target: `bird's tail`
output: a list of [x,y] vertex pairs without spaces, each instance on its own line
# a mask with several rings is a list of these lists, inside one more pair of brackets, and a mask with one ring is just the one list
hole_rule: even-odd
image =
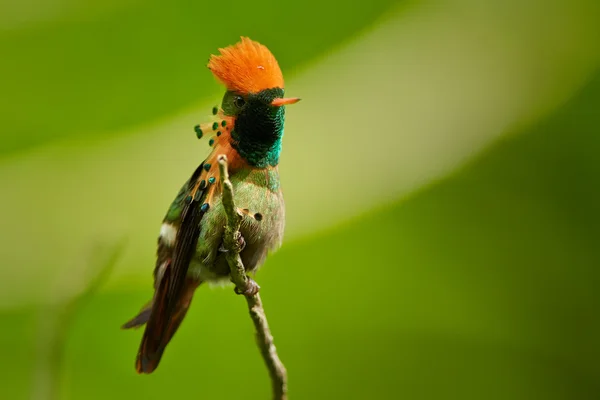
[[153,302],[151,301],[143,306],[139,313],[133,318],[121,326],[122,329],[127,329],[138,328],[144,325],[148,322],[152,308]]
[[164,313],[162,308],[158,303],[154,308],[154,302],[161,297],[157,295],[154,300],[144,306],[141,310],[138,315],[133,318],[122,326],[123,329],[127,329],[136,328],[146,324],[146,327],[143,335],[136,362],[136,369],[138,373],[144,373],[148,374],[152,372],[157,368],[166,347],[176,332],[184,318],[189,308],[196,288],[199,286],[200,282],[189,278],[187,278],[181,295],[171,315],[159,315]]

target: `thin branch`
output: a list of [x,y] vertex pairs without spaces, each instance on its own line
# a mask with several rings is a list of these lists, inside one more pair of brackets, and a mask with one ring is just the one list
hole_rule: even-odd
[[227,250],[225,254],[231,271],[231,280],[235,285],[237,294],[243,294],[247,302],[250,315],[255,326],[257,343],[269,372],[272,383],[274,400],[287,400],[287,371],[278,356],[258,291],[260,289],[253,280],[246,275],[244,266],[239,254],[243,247],[243,239],[239,231],[242,219],[234,203],[233,187],[229,179],[227,163],[227,157],[221,154],[218,158],[223,194],[222,200],[227,219],[224,235],[224,246]]

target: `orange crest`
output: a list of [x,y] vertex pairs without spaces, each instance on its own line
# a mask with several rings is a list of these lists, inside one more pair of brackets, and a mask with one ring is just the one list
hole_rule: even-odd
[[284,82],[282,74],[277,61],[270,51],[263,45],[246,37],[241,37],[241,41],[234,45],[224,48],[219,49],[221,55],[211,55],[208,66],[212,73],[230,90],[245,94],[250,93],[257,93],[265,89],[278,88],[284,88]]

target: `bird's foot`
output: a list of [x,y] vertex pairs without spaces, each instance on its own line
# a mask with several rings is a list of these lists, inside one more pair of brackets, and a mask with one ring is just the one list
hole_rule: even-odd
[[259,292],[260,288],[260,287],[252,278],[248,277],[247,278],[247,282],[246,287],[244,290],[240,290],[237,286],[234,288],[235,293],[239,295],[249,296],[253,296]]
[[238,248],[238,252],[240,252],[245,248],[246,244],[244,237],[238,231],[237,244]]
[[[239,231],[237,234],[236,249],[239,253],[240,252],[245,248],[246,244],[245,240]],[[228,252],[228,250],[225,246],[224,242],[222,242],[218,250],[220,252],[224,253]]]

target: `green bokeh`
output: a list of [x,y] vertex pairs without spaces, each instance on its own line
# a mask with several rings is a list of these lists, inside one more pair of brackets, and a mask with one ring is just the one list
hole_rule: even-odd
[[[600,397],[600,291],[600,189],[596,183],[600,174],[600,71],[596,71],[574,97],[545,117],[519,129],[512,129],[463,167],[405,197],[384,206],[377,202],[362,216],[292,242],[270,257],[257,278],[277,347],[289,371],[291,399],[596,399]],[[92,138],[101,142],[122,128],[144,124],[186,109],[221,90],[203,68],[207,53],[237,39],[238,31],[269,44],[290,76],[352,38],[362,36],[390,4],[372,1],[355,8],[315,2],[305,5],[283,3],[263,9],[249,3],[232,4],[226,15],[222,4],[172,3],[168,5],[111,2],[83,7],[47,23],[21,30],[0,32],[0,46],[7,62],[0,64],[10,95],[2,98],[4,135],[0,141],[1,168],[10,168],[11,158],[62,138]],[[133,366],[141,332],[117,329],[151,296],[150,266],[145,284],[123,280],[83,300],[64,321],[51,304],[0,310],[1,399],[29,399],[38,385],[45,340],[62,331],[66,337],[51,368],[60,399],[163,399],[167,397],[218,399],[269,399],[269,381],[253,339],[252,327],[243,300],[227,289],[201,287],[185,322],[166,352],[159,369],[149,377],[136,375]],[[37,224],[23,213],[23,229],[35,230]],[[69,244],[73,239],[61,230],[54,239]],[[0,268],[24,270],[33,266],[10,264]],[[39,208],[40,201],[24,199],[25,204]],[[10,236],[0,252],[10,252]],[[356,196],[365,195],[357,183]]]
[[[288,77],[309,60],[322,54],[352,36],[379,17],[394,1],[378,0],[360,3],[352,7],[339,7],[336,3],[307,0],[300,5],[292,2],[254,2],[228,0],[226,9],[221,2],[173,1],[168,3],[153,1],[120,8],[99,16],[67,21],[59,24],[46,24],[34,29],[0,34],[0,52],[4,61],[0,64],[0,75],[11,78],[3,81],[3,92],[11,94],[0,98],[4,125],[13,128],[4,131],[0,146],[0,153],[27,148],[39,143],[70,136],[99,135],[150,120],[155,120],[195,103],[198,99],[222,91],[206,68],[208,57],[222,47],[237,41],[242,34],[266,43],[278,58]],[[89,7],[101,7],[92,2]]]
[[[506,139],[459,172],[401,202],[372,213],[362,219],[282,249],[270,259],[260,276],[264,300],[280,353],[290,372],[290,389],[296,399],[338,398],[361,399],[378,397],[424,399],[434,398],[513,399],[594,399],[599,393],[600,321],[597,316],[600,252],[596,244],[600,238],[600,190],[589,180],[600,173],[596,157],[600,149],[600,140],[593,134],[600,123],[600,73],[577,98],[525,133]],[[226,289],[200,289],[190,315],[168,350],[159,370],[150,377],[136,375],[132,366],[140,334],[116,329],[149,295],[148,290],[111,291],[95,297],[81,308],[69,330],[64,367],[64,389],[72,399],[184,396],[207,398],[268,398],[269,384],[258,353],[253,345],[252,328],[242,300]],[[2,322],[11,323],[11,331],[3,330],[3,342],[24,343],[23,334],[31,324],[29,314],[3,316]],[[19,378],[30,362],[21,356],[9,373]],[[4,386],[11,390],[24,382],[16,378]],[[29,353],[19,346],[12,352]]]

